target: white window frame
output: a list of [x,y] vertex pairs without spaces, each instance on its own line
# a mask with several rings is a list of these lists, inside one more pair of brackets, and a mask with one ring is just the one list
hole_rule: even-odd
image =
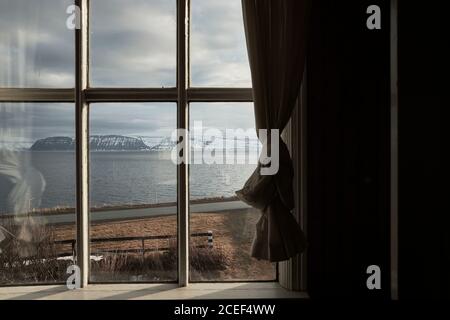
[[[181,129],[189,127],[189,104],[195,102],[253,102],[252,88],[223,88],[191,87],[189,50],[190,38],[190,10],[191,0],[177,0],[177,83],[175,88],[89,88],[89,0],[75,0],[75,4],[80,8],[81,18],[81,24],[80,29],[75,30],[75,89],[5,88],[0,88],[0,102],[20,102],[24,103],[55,102],[75,103],[76,149],[76,165],[77,263],[81,271],[81,287],[86,287],[89,283],[90,256],[89,235],[89,104],[103,102],[170,102],[177,103],[177,127]],[[177,166],[178,240],[178,284],[183,287],[189,284],[189,166],[181,163]],[[299,266],[304,265],[304,261],[294,259],[280,266],[280,283],[285,287],[296,290],[304,290],[306,285],[303,271],[300,276],[299,271],[306,269]],[[298,128],[298,119],[303,113],[299,107],[298,116],[293,117],[290,127]],[[296,149],[300,146],[294,140],[287,143]],[[188,139],[183,142],[183,150],[189,150]],[[304,225],[302,209],[296,214]],[[304,163],[297,159],[299,169]],[[303,154],[297,154],[294,159],[298,157],[304,158]],[[304,99],[299,99],[299,105],[303,105]],[[299,133],[293,132],[298,137]]]

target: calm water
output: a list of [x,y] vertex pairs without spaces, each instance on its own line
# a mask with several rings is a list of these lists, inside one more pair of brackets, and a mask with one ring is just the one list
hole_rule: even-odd
[[[90,193],[92,206],[132,204],[145,204],[171,202],[176,201],[176,167],[170,159],[170,152],[95,152],[91,153],[91,161],[90,170],[91,184]],[[0,159],[0,212],[10,212],[11,202],[27,199],[29,208],[75,207],[75,154],[71,152],[15,152],[13,157],[7,161]],[[255,165],[194,165],[190,169],[191,199],[214,197],[227,197],[234,196],[234,192],[241,188],[254,169]],[[21,197],[21,192],[29,195]],[[11,199],[11,193],[16,196]],[[11,176],[17,177],[11,180]],[[22,181],[20,187],[18,181]]]

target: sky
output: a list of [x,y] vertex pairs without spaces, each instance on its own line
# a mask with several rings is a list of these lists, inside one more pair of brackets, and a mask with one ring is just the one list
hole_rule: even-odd
[[[90,51],[90,86],[98,87],[174,87],[176,83],[176,0],[91,0]],[[69,16],[65,11],[73,0],[0,0],[0,87],[13,87],[72,88],[74,84],[74,31],[67,29],[66,22]],[[192,0],[191,55],[191,86],[228,87],[250,87],[251,83],[245,41],[240,0]],[[92,104],[90,108],[91,134],[154,135],[169,135],[176,125],[176,105],[165,103],[135,103],[131,104]],[[2,103],[0,107],[0,139],[34,140],[50,136],[74,136],[74,104],[42,104]],[[191,119],[204,120],[205,126],[247,129],[254,126],[253,110],[251,104],[196,104],[191,106]]]

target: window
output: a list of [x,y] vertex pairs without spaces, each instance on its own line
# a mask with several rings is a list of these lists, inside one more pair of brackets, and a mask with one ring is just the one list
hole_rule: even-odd
[[207,231],[211,232],[211,247],[202,248],[202,242],[197,238],[191,236],[190,243],[191,274],[189,279],[194,282],[213,281],[235,281],[276,280],[276,266],[266,261],[261,261],[251,258],[250,253],[255,228],[260,216],[260,212],[237,199],[235,192],[243,187],[247,179],[256,168],[259,153],[261,146],[256,135],[253,104],[249,103],[191,103],[190,108],[190,121],[192,149],[190,172],[190,225],[191,233],[195,234]]
[[171,134],[176,128],[176,103],[98,103],[90,105],[90,253],[92,257],[90,278],[90,282],[135,282],[139,281],[152,282],[177,281],[177,167],[171,160]]
[[[0,60],[9,68],[0,70],[0,110],[2,114],[0,125],[0,179],[16,182],[16,187],[2,183],[0,203],[0,264],[15,267],[17,263],[8,246],[17,234],[26,237],[24,244],[35,243],[35,252],[19,248],[21,269],[35,266],[38,273],[45,274],[45,263],[52,263],[53,277],[20,278],[23,270],[18,269],[8,277],[0,270],[0,284],[62,282],[66,276],[66,267],[74,262],[81,268],[82,284],[112,282],[178,282],[184,286],[190,281],[256,281],[276,279],[276,265],[251,259],[249,252],[258,213],[233,196],[255,168],[260,145],[255,132],[250,74],[246,51],[240,0],[75,0],[75,4],[81,8],[81,27],[74,31],[67,28],[72,1],[64,0],[10,1],[0,3]],[[23,185],[8,174],[12,170],[32,179],[23,186],[40,192],[37,197],[27,193],[28,204],[4,200]],[[195,162],[208,154],[214,157],[221,154],[234,156],[232,163]],[[21,216],[42,222],[35,224],[36,235],[20,233],[28,224],[19,221]],[[199,125],[206,129],[217,129],[213,135],[195,133]],[[175,129],[189,129],[189,138],[181,140]],[[186,157],[189,162],[174,163],[174,155]],[[234,130],[238,135],[228,138],[227,129]],[[11,158],[21,167],[20,171],[11,166]],[[17,226],[8,226],[11,221]]]
[[0,285],[9,284],[62,282],[65,278],[64,271],[70,262],[61,257],[72,256],[75,243],[60,241],[64,239],[74,240],[75,215],[75,142],[74,105],[70,103],[0,103]]

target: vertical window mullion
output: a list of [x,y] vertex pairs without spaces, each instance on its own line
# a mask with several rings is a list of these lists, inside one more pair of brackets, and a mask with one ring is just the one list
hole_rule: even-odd
[[88,104],[84,97],[84,93],[88,86],[88,16],[89,0],[76,0],[75,3],[80,9],[80,29],[76,29],[75,42],[76,53],[75,88],[76,128],[76,193],[77,231],[76,235],[77,243],[77,264],[81,272],[81,277],[80,281],[81,287],[87,286],[89,278],[89,264],[90,260],[89,247],[89,162],[88,158],[89,150]]
[[[188,129],[189,120],[189,116],[187,96],[187,89],[189,85],[189,26],[190,0],[177,0],[177,83],[178,93],[177,126],[179,130]],[[189,143],[189,138],[187,135],[182,142],[185,162],[178,165],[177,169],[178,181],[177,187],[178,197],[178,276],[180,286],[187,286],[189,282],[189,175],[188,171]]]

